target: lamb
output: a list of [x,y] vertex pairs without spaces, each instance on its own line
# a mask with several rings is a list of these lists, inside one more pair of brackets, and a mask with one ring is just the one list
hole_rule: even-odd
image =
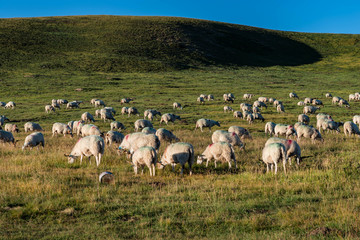
[[341,122],[336,122],[332,120],[327,120],[321,123],[323,124],[321,126],[324,131],[327,130],[329,131],[327,132],[332,131],[334,130],[337,131],[338,134],[340,131],[339,127],[343,125],[343,123]]
[[4,143],[2,144],[8,143],[10,144],[11,143],[15,146],[16,146],[16,142],[14,137],[12,133],[10,131],[6,131],[0,130],[0,142]]
[[229,106],[224,106],[223,110],[224,108],[224,113],[228,112],[232,111],[231,112],[235,111]]
[[68,102],[66,108],[68,109],[79,108],[79,104],[77,102],[73,101],[72,102]]
[[163,169],[166,165],[171,164],[173,170],[174,172],[175,165],[178,163],[182,165],[181,174],[182,176],[185,166],[185,164],[188,163],[190,172],[189,175],[192,175],[192,170],[191,168],[194,162],[194,150],[192,145],[188,143],[180,142],[169,145],[167,148],[166,148],[160,162],[159,161],[158,167],[159,169]]
[[286,152],[289,162],[290,166],[291,164],[291,158],[292,156],[296,156],[298,166],[301,160],[301,149],[297,142],[293,140],[290,140],[281,138],[273,137],[274,138],[269,138],[265,144],[265,146],[266,146],[273,143],[282,143],[285,147]]
[[84,137],[78,140],[78,141],[73,148],[70,154],[68,155],[64,154],[68,159],[68,163],[70,164],[74,163],[75,159],[80,156],[80,165],[82,162],[83,156],[89,157],[89,162],[91,156],[95,156],[97,168],[100,165],[101,159],[105,149],[105,144],[103,138],[99,136],[92,135],[90,136]]
[[201,103],[199,104],[204,104],[205,102],[205,101],[204,97],[198,97],[197,100],[197,102]]
[[249,115],[248,113],[246,118],[249,124],[252,124],[253,123],[255,118],[254,119],[254,115],[250,113]]
[[223,96],[224,102],[228,103],[226,102],[232,102],[233,103],[234,102],[234,98],[230,97],[228,94],[224,94]]
[[166,129],[162,128],[161,128],[157,130],[155,134],[159,139],[161,141],[166,141],[171,143],[174,140],[176,142],[180,141],[179,138],[178,138],[170,131]]
[[304,103],[307,104],[311,104],[311,103],[313,99],[308,97],[304,99]]
[[117,121],[114,121],[110,123],[110,127],[112,131],[114,130],[118,130],[122,131],[120,130],[125,130],[126,128],[121,122]]
[[259,102],[263,102],[264,103],[268,102],[268,98],[264,97],[259,97],[258,100]]
[[31,122],[28,122],[24,124],[24,128],[25,132],[32,131],[43,131],[43,130],[39,124]]
[[147,120],[141,119],[137,119],[139,120],[136,120],[134,124],[135,129],[136,133],[137,131],[142,129],[146,127],[150,127],[152,128],[153,126],[151,122]]
[[[353,122],[356,124],[360,125],[360,115],[355,115],[353,118]],[[6,125],[5,126],[6,128]]]
[[128,114],[128,107],[123,107],[121,111],[121,113],[122,115],[127,114]]
[[265,126],[265,133],[266,135],[269,134],[269,136],[272,136],[272,134],[275,134],[275,128],[276,124],[272,122],[267,122]]
[[235,118],[242,118],[243,116],[241,112],[239,111],[234,111],[233,116]]
[[4,108],[6,109],[10,109],[8,108],[14,109],[16,106],[15,102],[11,101],[10,101],[7,103],[6,104]]
[[305,102],[301,101],[300,101],[296,104],[299,106],[305,106],[306,105]]
[[115,131],[108,131],[105,135],[105,143],[109,145],[110,145],[115,142],[115,143],[119,143],[120,144],[124,138],[124,135],[122,133]]
[[211,127],[215,126],[215,125],[220,127],[220,123],[217,121],[209,119],[206,119],[202,118],[197,120],[195,130],[198,128],[200,128],[201,132],[203,132],[203,127],[208,127],[210,132],[211,132]]
[[207,96],[207,100],[210,101],[210,100],[214,100],[214,96],[210,94]]
[[101,119],[103,119],[105,123],[107,121],[105,120],[110,120],[115,121],[115,119],[112,114],[111,112],[107,111],[100,111],[101,117]]
[[2,115],[0,117],[0,126],[3,126],[5,121],[9,121],[9,120],[6,116]]
[[217,166],[216,161],[224,161],[228,163],[229,167],[230,170],[231,168],[231,159],[234,163],[236,169],[237,168],[236,159],[234,151],[232,147],[229,143],[223,142],[217,142],[219,143],[215,143],[208,145],[204,152],[200,155],[198,156],[197,160],[197,164],[202,164],[203,161],[206,160],[206,167],[208,167],[208,163],[213,159],[214,159],[215,169]]
[[298,115],[298,122],[303,122],[301,123],[309,124],[310,120],[310,119],[307,115],[303,114],[299,114],[301,115]]
[[10,132],[17,132],[18,134],[19,130],[16,124],[12,124],[9,123],[5,124],[4,130]]
[[149,110],[145,110],[144,113],[144,118],[145,120],[147,116],[149,120],[152,121],[155,116],[158,115],[161,117],[161,112],[157,111],[158,110],[148,109]]
[[252,137],[247,129],[243,128],[244,127],[234,126],[230,126],[228,130],[228,132],[232,133],[236,133],[241,140],[244,140],[245,138],[252,139]]
[[174,114],[168,113],[166,113],[161,116],[160,125],[163,122],[167,123],[165,124],[167,125],[169,121],[173,122],[174,124],[175,120],[179,119],[177,120],[181,120],[180,116]]
[[94,106],[96,107],[100,107],[101,106],[106,107],[106,106],[103,100],[97,99],[96,101],[95,99]]
[[301,137],[310,138],[311,138],[313,143],[315,143],[315,140],[319,140],[323,142],[323,139],[320,132],[315,128],[311,127],[313,126],[303,125],[299,125],[297,129],[297,131],[298,141],[299,141]]
[[299,98],[296,93],[292,92],[290,93],[289,94],[290,99],[291,98],[295,98],[299,99]]
[[134,168],[135,175],[137,175],[137,171],[140,166],[142,169],[142,175],[143,173],[145,164],[149,169],[150,175],[151,176],[155,176],[155,167],[157,160],[157,154],[154,148],[152,147],[145,146],[140,148],[133,153],[131,157]]
[[150,134],[155,134],[157,130],[151,127],[147,127],[143,128],[141,132],[143,133]]
[[359,135],[360,138],[360,131],[358,126],[354,123],[350,121],[348,121],[344,123],[344,133],[346,137],[348,133],[350,138],[352,134],[357,135]]
[[216,130],[212,135],[212,143],[221,142],[226,142],[230,144],[234,147],[236,146],[240,148],[238,149],[245,149],[245,144],[242,143],[239,137],[236,133],[233,132],[231,133],[227,131],[221,130]]
[[277,112],[280,113],[284,113],[285,112],[283,104],[279,104],[278,106],[277,104]]
[[32,133],[25,138],[24,144],[22,148],[23,152],[26,147],[30,147],[30,149],[41,144],[43,148],[45,143],[43,134],[39,132],[36,132]]
[[141,147],[146,146],[150,146],[158,150],[160,146],[160,141],[158,137],[156,135],[152,134],[148,134],[140,132],[136,132],[138,133],[134,133],[126,135],[123,140],[119,147],[119,151],[128,150],[131,154]]
[[98,127],[92,124],[86,124],[81,127],[80,132],[78,135],[81,134],[82,137],[84,137],[92,135],[96,135],[101,136],[103,135],[101,131],[100,131]]
[[126,103],[130,103],[130,101],[133,101],[133,98],[122,98],[120,103],[122,104]]
[[326,93],[325,96],[327,98],[332,98],[332,94],[330,93]]
[[320,109],[319,107],[309,106],[305,106],[303,110],[303,114],[308,114],[306,113],[315,114],[318,109]]
[[243,99],[246,99],[244,100],[249,99],[249,100],[254,96],[256,95],[252,94],[246,93],[243,95]]
[[297,133],[292,125],[276,124],[275,129],[274,127],[275,136],[278,137],[280,135],[285,135],[286,137],[287,138],[292,135],[297,135]]
[[45,105],[45,111],[46,113],[50,113],[51,111],[54,112],[55,112],[55,108],[51,105]]
[[54,137],[55,134],[63,134],[65,138],[65,135],[68,134],[72,137],[73,137],[72,131],[70,127],[66,124],[62,123],[54,123],[52,129],[52,136]]
[[128,117],[130,117],[130,115],[135,115],[139,116],[140,115],[138,111],[135,107],[130,107],[127,109],[128,113]]
[[344,105],[346,107],[350,107],[349,103],[345,100],[344,99],[340,99],[339,104],[338,102],[339,106],[343,106]]
[[282,158],[284,171],[285,175],[286,173],[286,167],[287,157],[285,147],[282,143],[272,143],[264,147],[262,154],[262,159],[267,166],[267,172],[269,172],[269,163],[271,166],[271,170],[273,169],[273,165],[275,165],[275,174],[277,174],[277,164]]
[[92,115],[88,112],[84,112],[81,116],[81,120],[85,122],[85,123],[88,122],[95,122],[95,121]]
[[173,105],[173,109],[181,109],[182,111],[183,108],[180,103],[176,102],[174,102]]

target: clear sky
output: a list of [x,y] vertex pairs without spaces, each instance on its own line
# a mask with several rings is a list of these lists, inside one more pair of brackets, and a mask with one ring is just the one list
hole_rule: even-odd
[[240,24],[271,29],[292,31],[309,32],[350,33],[355,33],[360,34],[360,0],[295,0],[224,0],[220,1],[204,0],[115,0],[63,0],[59,1],[53,0],[0,0],[0,18],[25,17],[50,16],[87,15],[123,15],[146,16],[173,16],[195,18]]

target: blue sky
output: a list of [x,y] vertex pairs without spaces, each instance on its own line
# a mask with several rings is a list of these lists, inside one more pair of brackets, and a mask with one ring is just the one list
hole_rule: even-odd
[[187,0],[178,1],[174,0],[170,1],[166,0],[130,0],[126,1],[118,0],[101,0],[97,1],[91,0],[64,0],[60,1],[46,0],[31,0],[26,1],[10,0],[0,0],[0,18],[23,17],[52,16],[83,15],[124,15],[147,16],[173,16],[195,18],[240,24],[271,29],[291,31],[310,32],[351,33],[356,33],[360,34],[360,0],[327,1],[305,0],[295,1],[289,0],[285,1],[281,0],[243,0],[233,1],[225,0],[221,1]]

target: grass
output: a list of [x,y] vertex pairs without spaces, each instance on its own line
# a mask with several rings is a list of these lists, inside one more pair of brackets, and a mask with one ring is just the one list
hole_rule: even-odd
[[[247,93],[279,99],[284,102],[286,114],[278,114],[273,106],[262,112],[266,120],[278,123],[295,123],[302,108],[296,105],[297,100],[289,99],[289,92],[294,91],[301,97],[319,97],[325,104],[321,111],[332,115],[335,120],[347,121],[360,112],[360,102],[352,103],[349,109],[331,105],[331,100],[324,97],[326,91],[344,98],[360,89],[358,78],[357,35],[310,34],[272,31],[189,19],[118,17],[101,16],[95,17],[75,17],[1,20],[2,32],[1,53],[7,56],[0,66],[0,101],[15,101],[18,107],[14,110],[0,109],[0,115],[5,115],[21,128],[26,121],[38,122],[45,130],[45,149],[20,151],[26,134],[22,131],[14,136],[19,140],[17,147],[0,145],[0,234],[2,239],[92,239],[96,238],[127,239],[195,238],[200,239],[238,239],[349,238],[359,238],[359,193],[359,138],[345,138],[344,134],[324,134],[324,144],[313,144],[308,140],[299,141],[304,159],[298,167],[294,162],[285,176],[280,168],[279,175],[265,174],[266,166],[260,161],[261,151],[267,138],[263,131],[264,123],[255,122],[252,126],[223,112],[222,93],[235,93],[236,100],[232,107],[238,111],[242,94]],[[122,97],[135,97],[131,105],[142,111],[151,108],[179,114],[183,120],[165,126],[183,141],[193,144],[196,154],[201,154],[211,141],[211,132],[194,131],[196,120],[203,117],[221,121],[221,127],[214,127],[212,131],[238,125],[249,128],[254,140],[246,140],[246,152],[236,150],[238,169],[229,171],[226,164],[221,164],[218,168],[195,165],[193,176],[180,176],[179,165],[173,173],[170,167],[157,171],[155,177],[151,178],[147,169],[144,175],[134,176],[133,169],[125,157],[116,155],[116,146],[107,146],[102,164],[97,168],[94,160],[68,164],[63,154],[70,152],[78,138],[51,137],[51,127],[54,122],[66,122],[79,119],[83,111],[94,113],[95,109],[88,103],[93,97],[100,98],[120,112]],[[203,40],[197,38],[206,29],[217,33],[221,30],[239,36],[235,29],[247,30],[246,37],[263,33],[273,33],[307,45],[303,48],[321,55],[320,59],[294,61],[283,55],[278,58],[260,58],[258,50],[251,49],[252,60],[245,66],[241,62],[245,58],[224,62],[224,56],[216,55],[213,59],[205,57]],[[152,41],[133,46],[131,54],[138,62],[129,63],[129,55],[124,66],[107,69],[100,61],[109,62],[108,34],[118,27],[118,21],[128,32],[136,26],[133,34],[142,33],[144,23],[156,23],[156,34],[167,34],[179,29],[178,34],[186,34],[190,39],[187,46],[198,49],[199,56],[160,47],[155,52],[143,50],[155,46]],[[68,110],[63,108],[51,114],[46,114],[43,107],[54,98],[85,101],[80,109]],[[28,33],[27,45],[22,49],[14,45],[12,53],[6,31],[17,32],[12,27],[23,29],[13,36],[15,44]],[[115,174],[115,185],[98,184],[98,175],[106,170]],[[114,117],[126,125],[126,133],[132,132],[135,120],[142,117],[128,117],[118,114]],[[200,105],[195,100],[200,93],[213,94],[216,100]],[[59,35],[68,40],[59,44],[51,43],[48,33],[54,34],[54,29],[58,29]],[[39,53],[39,46],[30,44],[33,38],[43,39],[46,51]],[[40,62],[60,62],[62,67],[41,67]],[[109,130],[109,124],[97,120],[96,124],[104,131]],[[183,104],[184,110],[172,110],[174,100]],[[91,41],[100,32],[108,39],[98,38],[96,44]],[[158,117],[153,123],[155,128],[161,127]],[[146,71],[152,68],[151,61],[158,67],[151,72]],[[198,35],[191,35],[196,27],[200,29]],[[146,54],[146,60],[142,63],[140,53]],[[267,45],[276,39],[268,36]],[[117,50],[128,47],[111,45]],[[134,44],[134,38],[128,38],[129,45]],[[311,116],[311,124],[315,124],[315,116]],[[164,150],[166,144],[161,144],[160,153]]]

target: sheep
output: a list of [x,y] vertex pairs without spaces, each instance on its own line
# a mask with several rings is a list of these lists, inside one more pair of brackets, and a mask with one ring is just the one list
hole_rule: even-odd
[[121,111],[121,114],[123,114],[121,115],[128,114],[128,109],[130,108],[126,107],[123,107]]
[[53,108],[57,108],[60,109],[60,105],[58,104],[55,99],[52,100],[55,100],[55,102],[52,102],[51,105]]
[[77,102],[73,101],[72,102],[68,102],[66,108],[68,109],[79,108],[79,104]]
[[105,143],[109,145],[110,145],[115,142],[115,143],[119,143],[120,144],[124,138],[124,135],[122,133],[115,131],[108,131],[105,135]]
[[104,110],[113,114],[114,115],[116,115],[116,112],[114,108],[112,107],[105,107],[102,109],[100,109],[104,111]]
[[44,148],[45,143],[43,134],[39,132],[36,132],[32,133],[25,138],[24,145],[22,146],[22,150],[24,151],[26,147],[30,147],[31,150],[34,147],[39,145],[40,143],[43,148]]
[[185,164],[188,163],[190,172],[189,175],[192,175],[192,170],[191,168],[194,162],[194,149],[192,145],[188,143],[180,142],[169,145],[165,150],[164,153],[161,158],[161,160],[158,165],[158,169],[163,169],[166,165],[171,164],[173,170],[174,172],[175,165],[178,163],[182,165],[181,174],[182,176],[185,166]]
[[121,122],[117,121],[114,121],[110,123],[110,127],[112,131],[114,130],[118,130],[122,131],[120,130],[125,130],[126,128]]
[[349,97],[349,103],[352,99],[354,101],[358,99],[356,98],[355,94],[350,94]]
[[149,120],[152,121],[155,116],[159,115],[161,118],[162,113],[161,115],[161,112],[158,111],[153,109],[147,109],[149,110],[145,110],[144,113],[144,118],[145,120],[147,116]]
[[290,140],[281,138],[273,137],[274,138],[269,138],[265,144],[265,146],[266,146],[273,143],[282,143],[285,147],[286,152],[289,162],[290,166],[291,164],[291,158],[292,156],[296,156],[298,166],[300,164],[301,158],[301,149],[297,142],[293,140]]
[[280,135],[285,135],[286,137],[287,138],[292,135],[295,135],[295,137],[297,133],[292,125],[276,124],[275,129],[274,127],[275,136],[278,137]]
[[254,122],[254,118],[255,119],[253,114],[251,113],[246,115],[248,116],[246,118],[249,124],[252,124]]
[[305,102],[301,101],[300,101],[296,104],[299,106],[305,106],[306,105]]
[[[84,122],[81,120],[77,121],[74,121],[71,128],[73,133],[75,133],[76,132],[79,137],[80,133],[81,127],[82,127]],[[69,123],[68,124],[69,126]]]
[[14,146],[14,147],[16,146],[16,142],[14,137],[12,133],[10,131],[6,131],[0,130],[0,143],[1,141],[4,145],[6,142],[10,144],[11,142]]
[[18,134],[19,130],[16,124],[12,124],[8,123],[6,125],[5,123],[4,129],[5,131],[12,132],[17,132]]
[[308,116],[304,114],[300,114],[299,116],[298,114],[298,122],[303,122],[301,123],[309,124],[310,120],[309,116]]
[[251,100],[252,97],[256,95],[253,94],[246,93],[243,95],[243,99],[247,100],[247,99]]
[[234,132],[230,132],[222,130],[216,130],[212,135],[212,143],[221,142],[226,142],[230,144],[234,147],[236,146],[240,148],[238,149],[245,149],[245,144],[242,143],[238,135]]
[[323,122],[328,121],[332,121],[332,120],[331,116],[327,115],[323,114],[325,115],[317,115],[317,122],[316,127],[319,131],[320,133],[321,131],[321,130]]
[[106,106],[103,100],[97,99],[96,101],[95,99],[94,106],[96,107],[100,107],[101,106],[106,107]]
[[332,98],[332,94],[330,93],[326,93],[325,96],[327,98]]
[[265,125],[265,133],[266,135],[269,134],[269,136],[272,136],[272,134],[275,134],[275,128],[276,124],[272,122],[267,122]]
[[252,105],[250,104],[245,103],[241,103],[240,106],[240,107],[242,111],[252,111]]
[[320,109],[319,107],[309,106],[305,106],[303,110],[303,114],[308,114],[306,113],[315,114],[318,109]]
[[55,108],[51,105],[45,105],[45,111],[46,113],[50,113],[51,111],[54,112],[55,112]]
[[175,120],[179,119],[177,120],[181,120],[180,116],[174,114],[168,113],[166,113],[161,116],[160,125],[163,122],[167,123],[166,124],[167,126],[169,121],[170,121],[174,123],[175,121]]
[[204,97],[198,97],[197,99],[197,103],[198,102],[201,104],[205,104],[205,100]]
[[85,122],[85,123],[88,122],[95,122],[95,121],[92,115],[88,112],[84,112],[81,116],[81,120]]
[[180,141],[179,138],[178,138],[170,131],[166,129],[162,128],[161,128],[157,130],[155,134],[159,139],[161,141],[166,141],[171,143],[174,140],[176,142]]
[[101,116],[101,119],[105,120],[103,121],[106,122],[106,120],[110,120],[115,121],[115,119],[112,114],[111,112],[107,111],[102,111],[100,112]]
[[336,104],[340,102],[339,101],[343,98],[335,96],[332,98],[332,104]]
[[59,105],[67,104],[69,102],[65,99],[58,99],[56,100]]
[[224,94],[223,97],[225,103],[230,102],[234,103],[232,102],[234,102],[234,98],[230,97],[228,94]]
[[254,113],[252,114],[254,118],[254,119],[261,120],[263,123],[265,120],[261,114],[259,113]]
[[259,108],[255,106],[252,108],[253,113],[260,113],[261,112]]
[[9,120],[6,116],[2,115],[0,117],[0,126],[3,126],[5,121],[9,121]]
[[207,100],[210,101],[210,100],[214,100],[214,96],[210,94],[207,96]]
[[318,120],[322,118],[330,119],[331,120],[332,119],[330,115],[324,113],[320,113],[316,115],[316,119]]
[[43,130],[39,124],[31,122],[28,122],[24,124],[24,128],[25,132],[32,131],[43,131]]
[[130,115],[135,115],[140,116],[139,112],[138,111],[135,107],[129,107],[127,111],[128,111],[128,117],[130,117]]
[[54,123],[52,129],[52,136],[53,138],[55,134],[63,134],[65,138],[65,135],[68,134],[72,137],[73,137],[72,131],[70,127],[66,124],[62,123]]
[[145,164],[149,169],[150,175],[151,176],[155,176],[155,167],[157,160],[157,155],[156,150],[152,147],[145,146],[140,148],[133,153],[131,157],[133,166],[134,168],[135,175],[137,175],[137,171],[140,166],[142,169],[142,175],[143,173]]
[[160,146],[160,141],[158,137],[156,135],[152,134],[148,134],[140,132],[136,132],[138,133],[134,133],[126,135],[121,143],[119,147],[119,151],[128,150],[130,154],[131,154],[141,147],[146,146],[150,146],[158,150]]
[[262,107],[265,107],[267,110],[267,105],[263,102],[259,101],[255,101],[253,104],[253,107],[260,107],[262,110]]
[[259,102],[263,102],[264,103],[268,102],[268,98],[266,97],[259,97],[258,100]]
[[234,111],[233,116],[235,118],[242,118],[243,116],[241,112],[239,111]]
[[95,117],[97,118],[101,117],[101,109],[97,109],[96,111],[95,109]]
[[280,104],[282,104],[282,102],[278,100],[275,100],[273,103],[273,104],[275,108]]
[[321,126],[324,131],[327,130],[329,131],[327,132],[332,131],[334,130],[337,131],[338,134],[340,131],[339,127],[343,125],[343,123],[341,122],[336,122],[332,120],[327,120],[321,123],[323,124]]
[[285,147],[282,143],[272,143],[264,147],[262,154],[262,159],[265,164],[266,164],[267,168],[267,172],[269,172],[269,163],[271,166],[271,170],[273,169],[273,165],[275,165],[275,174],[277,174],[277,164],[282,158],[284,171],[285,175],[286,173],[286,167],[287,157]]
[[319,106],[324,106],[321,100],[317,99],[313,99],[312,102],[312,104],[316,106],[316,105],[318,106],[321,105]]
[[[356,124],[360,125],[360,115],[355,115],[353,118],[353,122]],[[6,125],[5,126],[6,128]]]
[[220,127],[220,122],[214,120],[208,119],[201,118],[203,119],[197,119],[195,130],[198,128],[200,128],[201,132],[203,132],[203,127],[208,127],[210,132],[211,132],[211,128],[216,125]]
[[146,127],[150,127],[152,128],[153,126],[151,122],[147,120],[141,119],[139,119],[135,121],[134,126],[136,133],[139,129],[140,130]]
[[157,130],[151,127],[147,127],[143,128],[141,132],[143,133],[150,134],[155,134]]
[[198,156],[197,160],[197,164],[202,164],[203,161],[206,160],[206,167],[208,167],[208,163],[213,159],[214,159],[215,169],[217,166],[216,161],[224,161],[228,163],[229,167],[230,170],[231,168],[231,159],[234,163],[236,169],[237,168],[236,159],[234,151],[232,147],[229,143],[223,142],[218,142],[208,145],[204,152],[200,155]]
[[359,135],[360,138],[360,131],[358,126],[354,123],[350,121],[348,121],[344,123],[344,133],[346,137],[348,133],[350,138],[352,134],[357,135]]
[[285,113],[284,107],[283,104],[279,104],[278,106],[277,104],[277,112],[280,113]]
[[291,98],[295,98],[299,99],[299,98],[296,93],[292,92],[290,93],[289,94],[290,99]]
[[173,109],[181,109],[182,111],[183,108],[180,103],[176,102],[174,102],[173,105]]
[[100,99],[94,98],[90,100],[90,104],[93,105],[95,105],[95,101],[99,100]]
[[294,128],[296,132],[298,131],[298,127],[303,125],[307,125],[301,122],[297,122],[294,124]]
[[224,108],[224,113],[228,112],[232,111],[231,112],[235,111],[229,106],[224,106],[223,110]]
[[6,109],[10,109],[8,108],[14,109],[16,106],[15,102],[11,101],[10,101],[7,103],[6,104],[4,107]]
[[96,135],[101,136],[103,135],[101,131],[100,131],[98,127],[92,124],[85,124],[81,127],[80,131],[78,128],[78,133],[83,137],[89,136],[92,135]]
[[91,156],[95,156],[96,163],[97,167],[100,165],[101,159],[105,149],[105,144],[103,138],[99,136],[91,135],[82,138],[78,140],[74,147],[69,155],[64,154],[68,159],[68,163],[70,164],[74,163],[75,159],[80,156],[80,165],[82,162],[83,156],[89,157],[89,162]]
[[311,127],[313,126],[303,125],[299,125],[297,128],[297,138],[299,142],[301,138],[301,137],[310,138],[311,138],[313,143],[315,143],[315,140],[319,140],[323,142],[324,141],[322,137],[320,132],[315,128]]
[[269,97],[269,103],[274,103],[275,100],[276,102],[276,99],[271,97],[270,99]]
[[308,97],[304,99],[304,103],[307,104],[311,104],[311,103],[313,99]]
[[244,140],[245,138],[252,139],[252,137],[247,129],[244,128],[239,126],[230,126],[228,130],[228,132],[232,133],[236,133],[241,140]]
[[345,100],[344,99],[340,99],[339,103],[338,104],[339,106],[343,106],[344,105],[346,107],[350,107],[349,103]]
[[133,101],[133,98],[122,98],[120,103],[122,104],[126,103],[130,103],[130,101]]

